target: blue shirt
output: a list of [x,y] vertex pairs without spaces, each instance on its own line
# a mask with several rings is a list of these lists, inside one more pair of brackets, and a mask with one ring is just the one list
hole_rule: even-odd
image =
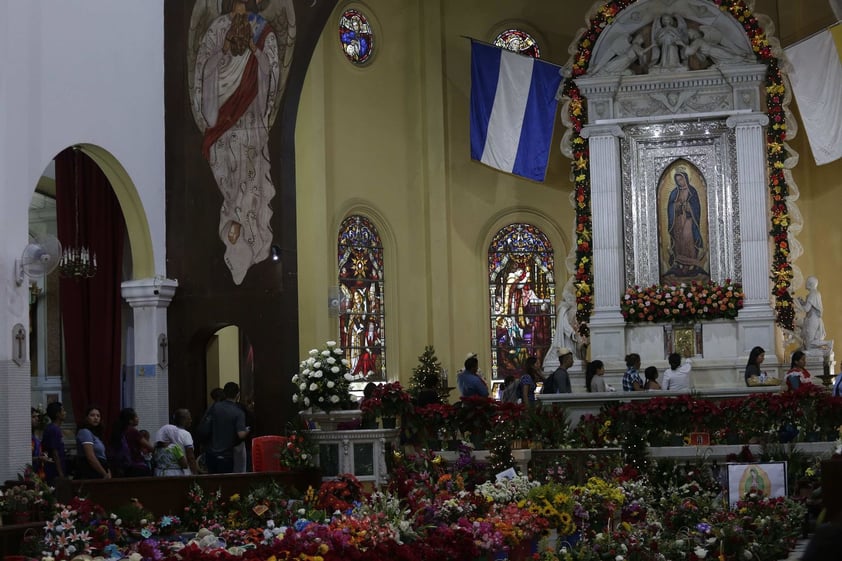
[[84,444],[92,444],[95,457],[103,461],[106,461],[106,452],[104,443],[87,428],[83,428],[78,431],[76,438],[78,450],[81,452]]
[[486,385],[480,377],[469,371],[463,369],[457,376],[457,387],[459,390],[461,397],[470,397],[475,396],[488,397],[489,395],[488,389]]
[[622,379],[622,383],[623,391],[634,391],[634,383],[637,382],[642,388],[643,382],[641,378],[637,369],[630,367],[625,373]]

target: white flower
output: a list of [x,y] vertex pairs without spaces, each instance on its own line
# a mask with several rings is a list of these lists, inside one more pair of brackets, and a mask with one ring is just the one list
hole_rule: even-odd
[[324,402],[324,396],[319,396],[318,398],[318,402]]
[[694,550],[694,554],[700,559],[704,559],[708,551],[698,545]]
[[326,386],[331,389],[335,386],[335,384],[332,380],[328,380]]
[[296,374],[292,377],[292,383],[297,384],[299,380],[299,376],[300,375]]
[[320,369],[322,365],[321,362],[316,362],[313,364],[313,368],[316,369]]
[[341,364],[346,367],[348,367],[350,364],[348,360],[343,358],[341,361]]
[[304,399],[304,403],[305,407],[309,407],[311,403],[311,402],[310,398],[305,396]]
[[326,361],[328,364],[332,365],[336,363],[336,359],[332,357],[328,357]]
[[332,373],[337,374],[340,372],[340,368],[338,366],[334,366],[330,369]]
[[312,350],[308,351],[309,356],[314,357],[318,355],[319,353],[320,352],[316,349],[310,349]]
[[315,391],[318,389],[318,385],[315,383],[311,383],[309,387],[310,392],[311,391]]
[[299,385],[299,389],[302,391],[304,391],[307,389],[307,385],[306,383],[302,383]]
[[623,555],[618,555],[615,557],[615,561],[624,561],[624,559],[625,559]]
[[340,398],[336,395],[331,395],[330,398],[331,403],[338,403],[340,400]]
[[329,340],[331,341],[327,341],[326,344],[327,347],[335,347],[337,343],[335,341]]
[[346,373],[345,372],[344,377],[347,381],[353,381],[354,378],[352,374],[348,373]]
[[297,403],[299,399],[299,395],[298,394],[294,394],[292,397],[293,403]]
[[323,373],[320,371],[316,371],[318,372],[313,372],[312,377],[318,379],[319,379],[323,377]]
[[325,350],[321,352],[321,355],[324,357],[329,357],[330,355],[330,351],[326,350]]
[[344,354],[344,350],[340,348],[336,348],[333,352],[338,356],[340,356]]

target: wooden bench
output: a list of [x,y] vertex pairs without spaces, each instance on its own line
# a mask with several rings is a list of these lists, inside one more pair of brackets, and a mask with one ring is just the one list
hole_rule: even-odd
[[321,472],[316,469],[302,471],[270,472],[232,474],[215,474],[169,477],[146,477],[85,480],[57,479],[55,485],[58,502],[66,503],[76,496],[88,498],[108,510],[113,510],[128,504],[135,498],[148,510],[157,516],[170,515],[181,515],[188,503],[188,492],[195,482],[207,492],[220,490],[225,498],[236,493],[245,494],[252,488],[272,481],[289,490],[294,496],[299,497],[311,486],[317,489],[321,483]]

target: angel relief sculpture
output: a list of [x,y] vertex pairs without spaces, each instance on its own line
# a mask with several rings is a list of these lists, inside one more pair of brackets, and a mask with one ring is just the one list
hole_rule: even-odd
[[289,73],[296,33],[295,13],[292,0],[259,0],[251,3],[257,10],[249,10],[250,2],[243,0],[197,0],[191,18],[188,58],[188,78],[194,118],[203,135],[202,154],[208,162],[223,198],[218,229],[219,236],[225,247],[225,260],[235,284],[241,284],[250,267],[269,256],[273,235],[270,222],[273,213],[270,203],[276,192],[271,178],[268,144],[269,132],[277,115]]

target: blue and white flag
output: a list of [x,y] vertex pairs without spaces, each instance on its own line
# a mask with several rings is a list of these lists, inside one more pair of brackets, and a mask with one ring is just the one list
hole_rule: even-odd
[[471,158],[497,169],[537,181],[543,181],[545,177],[557,108],[556,94],[562,78],[559,67],[546,62],[472,40],[472,69],[470,121],[471,129]]

